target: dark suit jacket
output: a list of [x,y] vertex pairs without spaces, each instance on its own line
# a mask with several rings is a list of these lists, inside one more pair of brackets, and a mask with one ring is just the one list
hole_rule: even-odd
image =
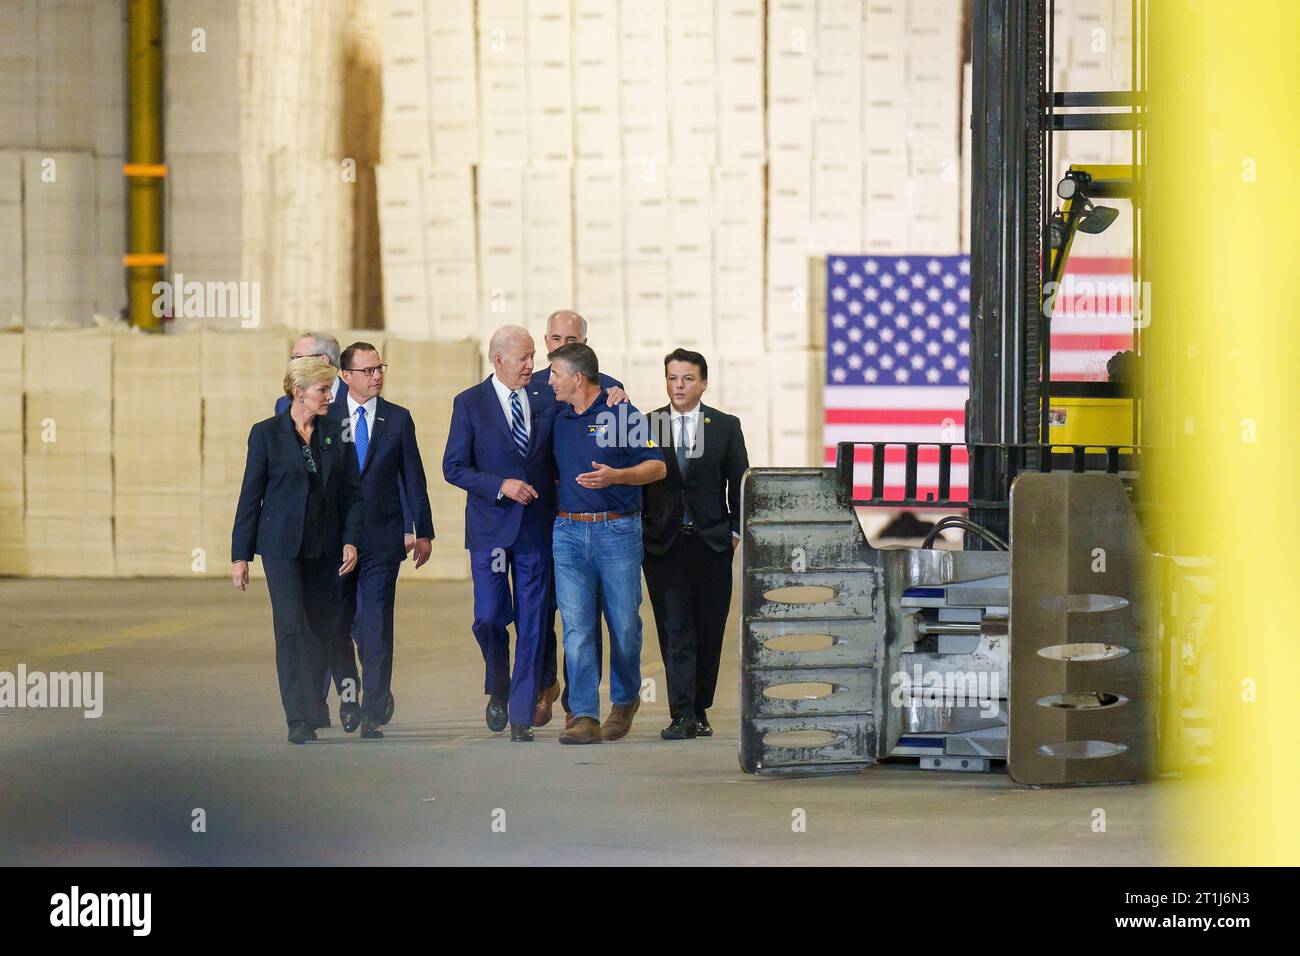
[[[434,538],[434,530],[424,470],[416,439],[415,429],[410,411],[379,396],[376,400],[375,423],[367,422],[372,437],[368,448],[365,468],[361,475],[364,516],[364,539],[368,551],[380,560],[401,562],[405,559],[404,534],[413,532],[417,538]],[[337,421],[347,434],[350,430],[349,409],[346,390],[330,406],[327,416]],[[355,462],[355,445],[350,441],[345,443]]]
[[[455,399],[443,463],[444,479],[468,492],[465,516],[465,547],[470,550],[488,550],[500,547],[527,550],[549,550],[555,511],[556,472],[551,449],[551,437],[557,405],[550,386],[537,386],[535,378],[527,387],[531,418],[527,458],[519,454],[490,376],[482,382],[460,393]],[[521,479],[533,487],[540,496],[526,506],[498,494],[504,479]]]
[[651,412],[652,433],[662,446],[668,470],[666,477],[643,487],[643,543],[646,553],[657,555],[665,553],[679,534],[682,523],[682,491],[698,533],[716,551],[730,550],[732,532],[739,532],[741,481],[749,465],[739,418],[701,404],[695,439],[699,457],[690,458],[684,483],[676,458],[674,436],[670,418],[671,406],[665,406]]
[[[232,561],[251,560],[255,554],[286,559],[297,558],[301,547],[309,483],[307,467],[289,411],[255,424],[250,431],[246,466],[232,533]],[[327,524],[327,554],[341,561],[343,544],[360,547],[363,527],[360,486],[355,454],[343,441],[340,423],[326,415],[316,418],[315,428],[319,430],[322,486]]]

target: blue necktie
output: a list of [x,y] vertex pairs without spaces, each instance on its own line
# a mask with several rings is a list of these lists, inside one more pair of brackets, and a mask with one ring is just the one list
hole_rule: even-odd
[[528,441],[528,435],[524,420],[520,401],[517,392],[511,391],[510,400],[512,416],[512,435],[517,449],[521,456],[527,457]]
[[365,406],[359,406],[357,410],[358,418],[354,438],[359,470],[364,470],[368,449],[369,438]]

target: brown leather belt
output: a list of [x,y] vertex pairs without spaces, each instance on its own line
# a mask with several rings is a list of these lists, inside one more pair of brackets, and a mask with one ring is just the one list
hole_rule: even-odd
[[558,517],[583,522],[594,522],[619,519],[627,517],[631,517],[631,515],[610,512],[590,513],[571,513],[563,511],[557,511]]

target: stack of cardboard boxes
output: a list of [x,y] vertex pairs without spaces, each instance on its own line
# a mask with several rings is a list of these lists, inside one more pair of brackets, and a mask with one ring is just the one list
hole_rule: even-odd
[[115,572],[113,536],[114,481],[113,460],[113,332],[103,331],[27,331],[23,336],[23,381],[25,424],[25,513],[24,518],[28,571],[33,576],[113,576]]
[[113,508],[116,573],[121,576],[184,576],[204,567],[207,557],[201,549],[201,440],[203,424],[201,411],[200,338],[198,334],[152,335],[127,330],[114,335],[112,344],[113,394],[112,446],[114,463]]
[[123,267],[125,189],[122,171],[125,119],[124,31],[126,4],[121,0],[11,0],[0,12],[0,209],[0,324],[38,327],[91,325],[94,314],[117,316],[126,302]]
[[0,575],[21,575],[27,572],[26,542],[24,533],[23,386],[23,340],[20,334],[0,333],[0,446]]
[[253,322],[291,327],[345,324],[349,317],[352,264],[352,191],[356,183],[355,160],[341,155],[342,96],[349,4],[315,0],[286,4],[255,3],[250,0],[178,0],[167,5],[165,31],[165,127],[167,131],[169,280],[177,273],[202,284],[248,283],[258,302],[257,317],[227,308],[175,311],[178,327],[247,328]]
[[[479,154],[479,78],[476,68],[475,13],[473,0],[382,0],[377,14],[384,108],[380,133],[382,163],[377,169],[380,243],[385,327],[396,334],[413,337],[457,339],[477,335],[479,302],[475,231],[473,170]],[[508,92],[521,93],[522,77],[502,78],[498,69],[484,94],[491,97],[502,83],[500,102],[510,101]],[[493,151],[507,148],[502,144],[518,136],[518,123],[507,130],[483,129],[483,135]],[[519,49],[521,37],[502,34],[496,38],[505,52]]]

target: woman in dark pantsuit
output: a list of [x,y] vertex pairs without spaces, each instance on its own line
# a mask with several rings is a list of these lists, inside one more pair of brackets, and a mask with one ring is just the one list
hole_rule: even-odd
[[338,588],[333,579],[354,571],[362,529],[361,489],[356,454],[344,440],[341,421],[326,416],[337,370],[313,357],[291,360],[284,381],[284,391],[291,401],[289,410],[254,425],[249,435],[247,462],[232,534],[232,581],[239,590],[247,589],[251,557],[261,555],[271,598],[279,685],[291,743],[299,744],[316,739],[315,730],[330,723],[322,689],[326,684],[329,642],[339,614]]

